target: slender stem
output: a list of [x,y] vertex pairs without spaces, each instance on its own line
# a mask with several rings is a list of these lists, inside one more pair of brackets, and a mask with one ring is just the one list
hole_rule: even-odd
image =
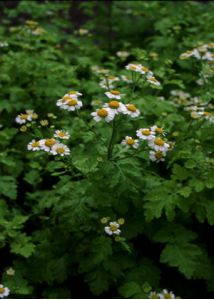
[[109,143],[107,157],[109,161],[111,159],[114,146],[114,141],[116,133],[116,123],[114,118],[112,125],[112,131],[111,138]]

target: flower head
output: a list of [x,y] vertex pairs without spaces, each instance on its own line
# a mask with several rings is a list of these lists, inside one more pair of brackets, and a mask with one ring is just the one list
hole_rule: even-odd
[[151,131],[155,133],[156,134],[160,134],[164,136],[165,136],[166,133],[165,132],[163,128],[161,127],[157,127],[159,126],[155,125],[151,127]]
[[104,119],[106,122],[110,122],[114,119],[115,115],[115,114],[111,109],[107,108],[100,108],[102,109],[97,109],[96,111],[91,113],[91,114],[96,122],[98,122]]
[[125,146],[127,148],[133,148],[137,149],[139,146],[139,141],[136,139],[131,138],[133,137],[127,136],[126,135],[125,139],[122,140],[121,144]]
[[169,144],[164,141],[164,140],[159,137],[156,137],[152,139],[149,142],[149,146],[156,151],[159,151],[164,152],[168,151],[169,148]]
[[111,222],[110,221],[109,226],[105,226],[104,231],[109,235],[120,235],[121,231],[119,228],[120,226],[120,224],[114,221],[115,222]]
[[122,94],[117,90],[110,90],[110,91],[105,93],[106,96],[111,99],[117,99],[117,100],[121,99],[122,96],[123,98],[124,94]]
[[70,138],[70,134],[66,131],[60,130],[56,130],[54,134],[54,137],[62,139],[69,139]]
[[53,146],[58,143],[57,140],[53,139],[55,138],[50,138],[48,139],[43,139],[39,141],[40,145],[40,148],[45,151],[48,152],[50,152]]
[[36,141],[34,138],[27,146],[27,149],[33,151],[37,151],[41,150],[40,143],[40,141]]
[[153,76],[148,76],[147,79],[147,81],[153,85],[158,86],[160,86],[161,85],[159,81]]
[[163,161],[166,159],[164,158],[166,154],[166,152],[158,151],[150,151],[149,153],[149,157],[151,161],[154,161],[158,163],[158,162]]
[[126,108],[124,104],[116,100],[113,100],[109,101],[110,102],[104,104],[104,108],[105,107],[109,108],[112,112],[113,113],[118,114],[116,113],[123,112],[123,114],[126,110]]
[[160,299],[175,299],[175,296],[173,292],[172,291],[170,292],[169,293],[167,289],[162,289],[164,290],[160,293],[158,295]]
[[126,105],[126,111],[123,113],[126,114],[133,118],[138,117],[140,115],[140,111],[138,110],[134,104],[129,104],[131,103],[127,104]]
[[65,145],[61,143],[57,143],[53,145],[50,151],[52,153],[50,154],[56,155],[65,156],[70,154],[70,149]]
[[154,132],[148,128],[142,128],[138,130],[137,129],[136,134],[139,138],[139,139],[146,140],[150,140],[154,138]]
[[133,63],[126,65],[125,69],[126,67],[126,69],[134,72],[138,72],[139,70],[139,65],[135,64],[131,64]]
[[0,298],[2,298],[7,297],[10,293],[10,292],[9,288],[5,287],[1,284],[0,285]]

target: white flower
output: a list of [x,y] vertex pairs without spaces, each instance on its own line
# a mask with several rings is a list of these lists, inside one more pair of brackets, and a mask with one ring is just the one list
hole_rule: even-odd
[[45,151],[47,152],[51,152],[50,151],[54,145],[58,143],[57,140],[53,139],[54,138],[51,138],[47,139],[43,139],[39,141],[40,144],[40,148]]
[[159,151],[150,151],[149,153],[149,157],[151,161],[154,161],[158,163],[158,162],[166,160],[164,158],[166,154],[165,152]]
[[0,47],[8,47],[8,43],[6,42],[0,42]]
[[110,122],[114,119],[115,113],[113,113],[111,109],[107,108],[100,108],[102,109],[97,109],[96,112],[92,112],[91,114],[96,122],[98,122],[102,120],[103,118],[106,122]]
[[122,59],[125,59],[129,56],[129,52],[125,51],[118,51],[117,50],[116,55]]
[[152,84],[158,86],[160,86],[161,85],[159,81],[153,76],[148,75],[150,76],[147,77],[147,81]]
[[159,297],[157,293],[152,291],[149,293],[149,297],[147,298],[152,299],[158,299]]
[[9,288],[5,287],[1,284],[0,285],[0,298],[2,298],[7,297],[10,293],[10,292]]
[[81,101],[76,98],[72,98],[71,96],[67,95],[66,94],[63,98],[58,100],[57,102],[57,106],[58,106],[63,109],[70,111],[74,111],[79,109],[83,106],[82,101]]
[[128,83],[132,83],[132,81],[130,77],[128,76],[122,75],[121,78],[124,82]]
[[162,299],[175,299],[175,296],[173,292],[171,291],[172,292],[167,292],[169,291],[165,289],[161,292],[163,293],[158,293],[159,298]]
[[69,95],[73,98],[77,98],[78,96],[82,96],[82,93],[81,93],[77,91],[71,90],[65,95]]
[[138,65],[138,70],[137,71],[141,74],[143,75],[146,74],[149,76],[153,76],[153,73],[146,67],[142,65]]
[[28,151],[29,150],[36,151],[41,150],[40,145],[40,141],[36,141],[34,138],[27,146]]
[[151,127],[151,130],[152,132],[160,134],[164,136],[166,135],[166,133],[163,128],[159,127],[156,125],[155,125]]
[[69,155],[70,153],[70,149],[65,145],[61,143],[55,143],[57,144],[53,145],[50,152],[52,153],[50,154],[64,156],[66,155]]
[[105,79],[103,80],[99,83],[99,85],[100,87],[107,90],[115,88],[114,87],[114,85],[109,82],[108,83]]
[[28,121],[32,121],[32,120],[37,118],[39,116],[32,110],[26,110],[26,113],[22,113],[17,116],[15,120],[17,124],[18,123],[20,124],[24,124]]
[[139,139],[148,140],[154,139],[154,132],[151,130],[147,128],[142,128],[138,130],[137,129],[136,134],[139,138]]
[[62,139],[69,139],[70,137],[70,136],[69,132],[61,130],[56,130],[54,134],[54,137]]
[[164,152],[168,151],[169,147],[169,144],[167,143],[162,139],[158,137],[156,137],[152,139],[149,142],[149,146],[156,151],[159,151]]
[[123,113],[126,114],[133,118],[138,117],[140,115],[140,111],[138,110],[134,104],[128,104],[124,105],[126,106],[126,111]]
[[128,64],[128,66],[127,64],[125,68],[128,70],[135,71],[133,72],[138,72],[139,70],[139,65],[135,64]]
[[138,139],[133,139],[132,137],[128,136],[126,136],[125,139],[122,140],[121,144],[125,146],[127,148],[133,148],[137,149],[139,147],[139,143]]
[[110,90],[110,91],[105,93],[106,96],[111,99],[117,99],[117,100],[121,99],[122,96],[123,98],[124,94],[121,94],[119,91],[115,90]]
[[119,228],[120,226],[121,225],[116,222],[110,222],[108,227],[107,225],[104,229],[105,232],[109,235],[120,235],[121,231]]
[[208,52],[201,58],[204,60],[213,61],[214,59],[214,53]]
[[126,106],[122,103],[116,100],[111,100],[113,101],[109,101],[109,102],[104,104],[104,109],[105,107],[110,109],[112,113],[117,114],[120,112],[125,113],[126,111]]

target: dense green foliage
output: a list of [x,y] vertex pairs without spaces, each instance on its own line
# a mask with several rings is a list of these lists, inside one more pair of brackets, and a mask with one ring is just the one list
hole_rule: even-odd
[[[212,298],[214,290],[213,228],[214,222],[214,210],[213,105],[214,98],[213,73],[213,61],[198,60],[193,57],[181,61],[180,55],[190,49],[214,42],[214,2],[203,3],[191,1],[86,1],[80,2],[20,1],[11,6],[5,2],[1,2],[0,51],[0,260],[0,282],[10,289],[12,298],[87,298],[91,297],[116,298],[146,298],[151,290],[159,291],[166,288],[182,298]],[[124,103],[134,103],[141,112],[140,118],[121,118],[114,140],[115,145],[108,156],[112,127],[104,122],[95,123],[90,114],[108,100],[98,83],[103,79],[102,68],[108,69],[112,76],[131,75],[124,67],[132,61],[150,67],[161,84],[159,88],[140,82],[135,86],[120,80],[116,87],[125,94]],[[163,127],[167,133],[166,138],[172,146],[164,161],[159,163],[150,161],[146,144],[142,144],[141,151],[123,149],[119,142],[127,135],[134,136],[137,129],[155,125]],[[66,129],[71,136],[67,143],[71,151],[70,157],[55,157],[39,151],[27,151],[27,145],[34,137],[45,138],[52,136],[54,129]],[[83,107],[77,112],[60,111],[55,102],[70,90],[82,92]],[[21,127],[15,123],[15,117],[27,109],[33,109],[39,117],[33,128]],[[104,216],[114,221],[123,218],[125,222],[121,227],[121,238],[115,239],[105,233],[103,221]],[[192,105],[206,108],[207,114],[200,117],[194,109],[188,110]],[[126,51],[129,55],[125,58],[118,56],[117,51]],[[43,126],[38,120],[48,120],[48,126]],[[38,22],[36,26],[27,20]],[[89,30],[84,32],[80,28]]]

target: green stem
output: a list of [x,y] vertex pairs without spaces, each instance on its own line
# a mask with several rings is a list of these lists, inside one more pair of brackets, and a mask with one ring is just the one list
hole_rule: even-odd
[[114,118],[112,125],[112,132],[110,141],[108,146],[108,150],[107,157],[109,161],[111,159],[114,146],[114,141],[116,133],[116,123]]

